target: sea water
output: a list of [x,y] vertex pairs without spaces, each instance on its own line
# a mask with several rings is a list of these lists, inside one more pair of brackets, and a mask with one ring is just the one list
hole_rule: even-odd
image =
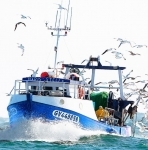
[[[54,123],[48,122],[43,122],[40,120],[31,120],[24,123],[22,123],[18,124],[15,128],[10,128],[9,126],[9,122],[8,118],[2,118],[1,116],[0,121],[0,150],[7,150],[11,149],[20,150],[28,149],[35,150],[41,149],[46,150],[50,150],[61,149],[72,150],[76,149],[76,150],[80,149],[84,150],[91,149],[102,150],[106,149],[111,150],[126,150],[131,149],[135,150],[148,149],[148,131],[140,130],[140,128],[136,126],[132,120],[129,120],[128,123],[134,128],[133,133],[131,137],[123,137],[115,135],[110,135],[100,131],[94,131],[84,130],[80,128],[80,127],[70,123],[66,122],[58,122]],[[135,121],[140,121],[143,116],[143,114],[138,113]],[[144,124],[148,126],[147,120],[144,120]]]

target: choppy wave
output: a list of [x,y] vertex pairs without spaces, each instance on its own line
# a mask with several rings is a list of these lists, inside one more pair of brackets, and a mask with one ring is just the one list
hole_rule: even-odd
[[0,140],[17,141],[46,141],[50,142],[63,141],[77,141],[82,137],[87,137],[93,135],[95,135],[106,134],[100,131],[96,131],[84,130],[80,127],[72,123],[64,121],[58,122],[43,122],[39,119],[40,120],[30,120],[24,121],[20,123],[16,124],[16,126],[12,128],[10,127],[9,126],[8,122],[3,123],[3,127],[1,127],[0,134]]

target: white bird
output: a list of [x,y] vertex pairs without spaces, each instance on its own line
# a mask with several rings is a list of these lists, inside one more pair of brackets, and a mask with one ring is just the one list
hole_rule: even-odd
[[126,40],[122,40],[119,45],[118,48],[123,44],[127,43],[130,44],[131,48],[132,46],[131,42]]
[[86,59],[82,61],[81,64],[85,62],[86,60],[87,62],[90,61]]
[[112,80],[107,83],[111,84],[118,83],[118,84],[120,83],[116,80]]
[[62,5],[54,3],[55,4],[59,6],[58,10],[59,9],[61,9],[68,10],[66,8],[62,7]]
[[146,47],[147,49],[147,45],[134,45],[133,47],[139,48]]
[[116,41],[123,41],[123,39],[119,38],[113,38],[118,40]]
[[124,79],[123,83],[128,79],[134,80],[138,77],[142,77],[141,76],[138,76],[134,77],[128,77],[125,79]]
[[24,46],[22,44],[16,43],[19,45],[18,48],[22,49],[22,55],[20,56],[23,56],[24,52]]
[[30,18],[31,20],[31,17],[27,16],[25,16],[21,14],[21,18],[24,19]]
[[109,84],[106,82],[99,82],[94,85],[103,84]]
[[140,132],[144,132],[145,130],[145,129],[144,125],[140,122],[136,122],[136,126],[138,127]]
[[129,75],[134,71],[132,69],[128,74],[124,76],[123,74],[123,78],[126,79],[130,76]]
[[106,49],[102,54],[102,55],[106,53],[107,52],[114,50],[117,50],[114,48],[108,48],[110,49]]
[[126,59],[123,55],[122,53],[115,51],[110,52],[114,54],[115,54],[115,58],[118,59],[123,58],[125,61]]
[[143,83],[144,83],[148,81],[148,80],[138,80],[140,81],[136,81],[135,83],[140,83],[138,82]]
[[65,73],[61,70],[58,72],[64,75]]
[[10,96],[13,90],[14,90],[14,86],[9,93],[5,93],[8,95],[5,96]]
[[48,22],[46,20],[45,25],[47,28],[48,26]]
[[39,66],[35,72],[33,69],[26,69],[32,71],[34,73],[30,76],[32,77],[36,77],[36,74],[38,74]]
[[112,63],[108,61],[104,61],[107,62],[111,65],[109,66],[112,66]]
[[134,56],[136,55],[140,55],[142,54],[131,52],[133,51],[127,51],[131,54],[130,55]]
[[64,61],[61,61],[57,62],[57,65],[61,63],[64,63]]

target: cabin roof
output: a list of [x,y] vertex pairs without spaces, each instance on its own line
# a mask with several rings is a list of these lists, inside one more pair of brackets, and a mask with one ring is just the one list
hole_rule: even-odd
[[80,68],[85,69],[83,68],[88,69],[98,69],[111,70],[122,70],[126,69],[126,67],[112,66],[102,66],[101,64],[97,66],[91,66],[87,64],[88,65],[82,65],[68,64],[64,64],[63,63],[64,67],[71,68]]

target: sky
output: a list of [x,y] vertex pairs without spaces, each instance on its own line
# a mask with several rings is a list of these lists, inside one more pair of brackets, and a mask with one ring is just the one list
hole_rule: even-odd
[[[140,75],[144,78],[147,78],[144,74],[148,73],[147,64],[148,48],[133,48],[128,44],[124,44],[118,48],[120,42],[113,38],[120,38],[131,41],[133,44],[148,45],[148,16],[147,18],[148,10],[148,0],[80,0],[71,0],[72,14],[72,24],[70,33],[69,31],[67,37],[61,37],[59,43],[57,61],[64,61],[64,63],[73,63],[80,64],[84,59],[88,59],[90,55],[97,57],[99,54],[102,65],[110,65],[104,61],[109,61],[114,65],[123,66],[127,68],[124,72],[124,74],[128,73],[133,68],[133,76]],[[61,0],[1,0],[0,3],[0,61],[1,75],[0,73],[1,95],[0,116],[7,116],[7,106],[10,98],[4,94],[10,92],[14,84],[14,80],[19,79],[23,77],[30,76],[32,72],[31,72],[26,69],[35,69],[39,68],[38,76],[42,72],[47,70],[49,64],[52,68],[54,65],[54,47],[56,43],[55,37],[51,37],[51,31],[46,29],[45,22],[48,22],[48,26],[54,26],[56,13],[58,6],[55,4],[60,4]],[[107,48],[115,48],[125,56],[126,60],[120,59],[116,59],[114,55],[109,52],[103,55],[101,55]],[[106,80],[106,76],[115,77],[114,73],[107,72],[105,73],[98,73],[98,78],[96,81]],[[23,44],[25,48],[24,55],[21,56],[22,52],[17,43]],[[130,56],[128,51],[130,50],[136,53],[140,53],[140,56]],[[14,32],[16,22],[25,22],[26,27],[20,24]],[[21,19],[21,14],[32,17],[30,19]],[[68,3],[68,0],[63,0],[63,7],[67,7]],[[88,77],[88,72],[85,77]]]

